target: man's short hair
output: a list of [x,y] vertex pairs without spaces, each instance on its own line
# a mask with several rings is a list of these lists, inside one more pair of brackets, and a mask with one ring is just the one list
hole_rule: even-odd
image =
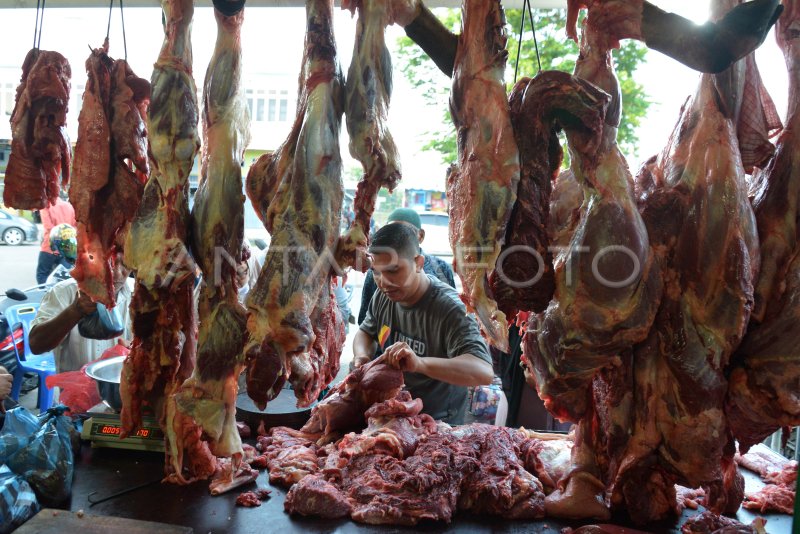
[[401,257],[412,260],[420,253],[418,235],[416,230],[411,226],[404,224],[386,224],[376,231],[372,239],[369,249],[370,253],[386,253],[388,249],[394,250]]

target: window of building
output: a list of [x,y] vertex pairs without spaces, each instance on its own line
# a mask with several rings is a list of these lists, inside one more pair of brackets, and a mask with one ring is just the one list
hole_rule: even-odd
[[284,122],[287,120],[288,104],[288,91],[281,91],[281,97],[279,103],[279,121]]
[[255,120],[259,122],[264,120],[264,105],[265,103],[263,98],[259,98],[257,101],[257,108]]

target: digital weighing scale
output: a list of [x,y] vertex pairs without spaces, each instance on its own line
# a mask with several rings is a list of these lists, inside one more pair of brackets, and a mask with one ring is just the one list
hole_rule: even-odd
[[102,447],[160,452],[164,452],[164,434],[153,416],[142,416],[142,427],[132,435],[120,440],[121,425],[120,416],[101,403],[87,412],[90,417],[84,421],[81,433],[81,438],[91,442],[93,448]]

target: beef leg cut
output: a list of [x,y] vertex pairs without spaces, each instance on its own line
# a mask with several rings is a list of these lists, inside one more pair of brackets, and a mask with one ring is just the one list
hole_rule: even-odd
[[256,285],[248,295],[248,340],[245,347],[248,369],[248,393],[259,406],[263,406],[278,394],[286,378],[292,383],[300,406],[309,406],[337,372],[344,339],[344,326],[332,295],[332,270],[339,229],[343,193],[339,139],[344,101],[344,85],[337,58],[332,22],[332,0],[308,0],[306,6],[307,20],[306,37],[299,91],[298,115],[288,138],[270,161],[260,167],[267,173],[248,176],[248,190],[251,196],[262,192],[269,198],[255,198],[272,238],[265,263]]
[[392,192],[401,179],[400,164],[396,146],[387,126],[389,101],[392,89],[392,70],[391,57],[385,43],[385,27],[393,22],[392,1],[386,0],[346,0],[342,5],[343,9],[358,10],[358,17],[353,55],[347,77],[346,92],[346,124],[350,139],[350,154],[362,163],[364,174],[357,187],[354,202],[355,218],[347,233],[342,237],[338,255],[342,267],[355,267],[363,272],[369,267],[366,255],[370,222],[381,186]]
[[789,107],[786,117],[786,126],[777,140],[777,150],[769,165],[754,176],[755,188],[753,203],[761,245],[761,270],[756,284],[753,317],[750,327],[734,357],[734,368],[730,375],[726,407],[729,422],[741,450],[745,451],[782,427],[791,427],[800,425],[800,337],[796,328],[800,315],[800,246],[797,222],[800,193],[800,113],[798,106],[800,95],[800,1],[788,0],[784,4],[785,10],[776,27],[777,44],[782,49],[789,73]]
[[462,7],[463,30],[460,36],[456,55],[450,104],[451,113],[457,131],[458,147],[458,165],[452,168],[447,179],[450,221],[449,228],[450,243],[455,255],[454,266],[462,281],[463,289],[461,297],[470,312],[476,313],[484,333],[492,344],[504,351],[508,350],[506,317],[497,307],[489,288],[488,274],[493,270],[502,246],[516,196],[520,173],[519,154],[514,136],[503,80],[507,56],[504,14],[498,0],[466,0]]
[[124,362],[120,384],[123,406],[121,414],[124,435],[141,426],[142,407],[148,405],[154,410],[166,436],[166,468],[168,481],[186,483],[213,475],[217,462],[201,438],[202,430],[188,418],[175,416],[175,411],[166,409],[167,400],[192,372],[195,360],[197,337],[197,313],[193,290],[196,266],[188,251],[188,180],[199,146],[197,131],[198,113],[195,84],[192,77],[191,24],[194,9],[192,0],[164,0],[162,6],[165,16],[165,37],[152,77],[152,97],[148,120],[152,172],[144,191],[141,204],[128,233],[124,249],[126,264],[136,270],[137,280],[131,307],[134,337],[130,354]]
[[602,119],[609,97],[589,83],[561,72],[545,71],[533,79],[523,78],[515,86],[509,98],[512,122],[521,160],[521,172],[517,198],[506,233],[505,243],[489,280],[499,307],[507,317],[515,317],[519,311],[540,312],[548,305],[553,295],[555,284],[548,234],[550,198],[553,182],[561,165],[563,154],[557,134],[562,127],[575,130],[573,140],[586,143],[588,152],[596,150],[602,134]]
[[227,17],[218,8],[214,10],[218,31],[215,50],[206,73],[202,114],[204,140],[200,179],[192,213],[193,227],[193,253],[203,272],[203,285],[198,306],[199,323],[197,361],[191,376],[180,387],[167,407],[176,410],[175,417],[189,417],[202,428],[212,453],[219,457],[229,457],[232,461],[223,463],[211,483],[211,494],[218,494],[253,480],[258,473],[242,462],[243,450],[236,422],[237,379],[244,366],[242,351],[246,335],[246,310],[239,300],[235,269],[243,259],[243,240],[244,214],[241,171],[246,146],[249,140],[249,117],[244,100],[244,90],[241,79],[242,59],[240,35],[244,10]]

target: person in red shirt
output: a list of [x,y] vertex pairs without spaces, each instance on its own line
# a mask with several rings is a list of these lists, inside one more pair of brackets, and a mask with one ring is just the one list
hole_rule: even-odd
[[40,214],[43,226],[42,241],[37,265],[36,276],[37,284],[43,284],[56,266],[60,263],[61,259],[57,251],[51,250],[50,243],[50,233],[53,227],[63,223],[76,227],[75,211],[71,204],[59,196],[55,204],[40,210]]

